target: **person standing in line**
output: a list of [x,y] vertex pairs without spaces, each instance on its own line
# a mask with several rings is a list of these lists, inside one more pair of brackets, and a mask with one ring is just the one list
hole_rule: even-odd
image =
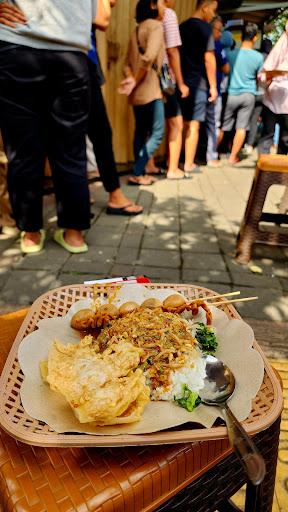
[[[280,154],[288,155],[288,20],[284,32],[272,50],[264,63],[263,74],[261,73],[260,77],[266,86],[263,102],[264,103],[262,117],[263,129],[262,136],[258,145],[258,154],[269,154],[278,137],[277,152]],[[287,208],[288,202],[288,187],[285,187],[284,192],[279,205],[279,212],[286,214],[288,210]]]
[[263,56],[253,48],[257,40],[258,30],[257,24],[249,23],[244,27],[242,43],[240,49],[235,49],[229,53],[228,58],[231,70],[228,92],[228,97],[224,115],[223,125],[220,131],[218,142],[220,144],[224,136],[224,132],[230,132],[233,128],[236,121],[236,132],[233,140],[231,152],[228,163],[233,165],[238,163],[240,159],[238,155],[244,144],[247,131],[249,130],[251,117],[255,104],[255,98],[257,91],[257,76],[263,65]]
[[[230,155],[230,149],[231,135],[228,131],[225,135],[220,145],[218,144],[219,136],[220,129],[223,123],[223,118],[228,97],[228,88],[229,84],[230,72],[229,75],[224,75],[222,79],[221,86],[221,96],[222,106],[220,124],[217,135],[218,137],[217,142],[217,146],[218,156],[227,158],[228,152]],[[230,31],[225,28],[222,33],[220,41],[224,49],[229,64],[229,53],[236,47],[236,43]]]
[[184,172],[179,169],[179,163],[182,145],[183,120],[179,98],[185,98],[189,96],[189,88],[184,82],[181,67],[180,54],[179,49],[182,44],[177,16],[174,10],[175,4],[175,0],[165,0],[166,7],[163,20],[164,35],[166,50],[166,54],[164,58],[164,62],[169,64],[171,77],[176,81],[177,89],[173,95],[167,95],[164,104],[167,130],[168,150],[168,163],[167,179],[180,179],[184,178]]
[[[264,94],[262,118],[263,128],[262,136],[258,145],[258,154],[267,154],[271,151],[276,124],[280,125],[280,132],[278,148],[278,153],[284,154],[288,154],[288,21],[284,32],[268,56],[264,64],[263,73],[259,76],[264,86],[266,80],[266,89]],[[279,74],[276,70],[280,70]]]
[[[226,57],[229,63],[229,53],[233,50],[235,46],[235,42],[233,39],[232,33],[229,30],[225,29],[222,32],[221,36],[220,41],[225,52]],[[222,109],[225,107],[227,99],[228,94],[229,76],[223,76],[221,84]]]
[[133,33],[129,43],[124,72],[126,77],[121,83],[118,90],[120,94],[125,94],[130,97],[130,102],[133,106],[136,123],[134,141],[134,147],[135,161],[132,174],[128,181],[129,185],[141,185],[148,186],[153,184],[156,180],[151,176],[145,175],[145,168],[149,160],[161,143],[164,133],[164,127],[165,123],[163,99],[158,73],[163,64],[165,49],[162,21],[165,9],[164,0],[139,0],[136,7],[136,16],[137,26]]
[[221,125],[222,105],[222,100],[221,85],[224,75],[228,75],[230,71],[230,68],[224,48],[221,42],[221,38],[223,27],[223,22],[221,16],[216,16],[212,22],[213,35],[215,43],[215,50],[217,78],[217,88],[218,96],[215,104],[215,108],[214,112],[215,116],[215,120],[212,119],[212,125],[208,132],[207,157],[207,165],[211,167],[218,167],[221,165],[218,159],[217,143],[219,130]]
[[[91,95],[91,103],[88,121],[88,136],[93,145],[94,152],[101,180],[105,189],[109,194],[106,214],[130,216],[137,215],[143,212],[143,207],[128,199],[123,192],[121,188],[114,155],[112,137],[112,132],[101,88],[105,81],[102,71],[96,44],[95,29],[106,30],[103,27],[98,25],[97,27],[93,26],[91,33],[91,48],[88,54],[88,67],[90,79]],[[110,0],[111,7],[114,7],[116,0]]]
[[[177,16],[174,10],[175,4],[175,0],[165,0],[165,11],[163,21],[164,36],[166,51],[164,59],[164,63],[169,65],[170,74],[175,84],[175,93],[172,95],[165,95],[164,102],[167,134],[168,152],[168,164],[167,179],[182,179],[185,177],[183,171],[179,169],[179,163],[182,145],[183,120],[180,103],[180,98],[186,98],[189,94],[189,88],[184,82],[182,74],[179,48],[182,44]],[[161,170],[157,170],[154,163],[151,158],[150,164],[146,168],[146,174],[161,174]]]
[[96,0],[86,0],[73,9],[67,0],[50,0],[49,9],[42,3],[31,0],[17,0],[13,6],[21,17],[14,23],[2,21],[12,4],[5,2],[0,4],[0,90],[1,128],[8,161],[8,185],[13,213],[18,227],[21,231],[21,249],[23,253],[37,253],[43,248],[45,237],[43,226],[42,196],[45,158],[49,158],[53,174],[59,227],[54,234],[54,240],[69,252],[74,253],[86,252],[88,248],[81,232],[90,227],[90,206],[86,164],[86,136],[90,96],[86,54],[90,46],[90,31],[92,22],[99,16],[109,24],[110,8],[109,0],[98,0],[98,11]]
[[188,97],[181,100],[181,105],[184,122],[186,124],[185,147],[185,157],[184,172],[188,177],[194,172],[199,172],[199,168],[195,165],[195,157],[199,139],[199,134],[200,124],[206,120],[208,129],[211,128],[215,131],[215,123],[214,104],[218,96],[217,89],[215,47],[212,31],[211,22],[215,16],[218,5],[218,2],[214,0],[197,0],[196,10],[193,16],[180,25],[180,33],[182,41],[181,54],[181,61],[183,77],[185,82],[189,86],[190,93]]
[[[244,144],[243,152],[245,156],[249,156],[253,154],[254,148],[257,142],[257,137],[259,125],[259,119],[262,119],[263,103],[265,89],[258,80],[258,84],[256,97],[254,110],[251,117],[250,124],[250,128],[245,145]],[[264,63],[272,48],[272,42],[268,39],[264,39],[262,42],[260,51],[264,58]]]

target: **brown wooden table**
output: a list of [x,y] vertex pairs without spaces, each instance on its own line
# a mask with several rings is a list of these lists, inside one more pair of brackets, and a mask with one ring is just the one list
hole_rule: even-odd
[[[227,500],[246,483],[246,477],[241,465],[230,448],[227,440],[205,441],[174,445],[109,448],[44,448],[31,446],[17,441],[1,430],[0,445],[0,510],[7,512],[89,512],[144,512],[152,511],[211,512],[217,509],[222,512],[237,510]],[[271,512],[274,492],[280,425],[280,418],[275,418],[275,422],[266,430],[254,436],[254,440],[266,461],[267,475],[263,483],[257,489],[248,482],[246,496],[245,512]],[[28,310],[22,310],[17,312],[0,316],[0,367],[1,371],[17,332]]]

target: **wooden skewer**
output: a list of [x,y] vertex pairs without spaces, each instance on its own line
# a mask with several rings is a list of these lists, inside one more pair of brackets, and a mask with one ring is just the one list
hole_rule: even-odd
[[235,292],[232,292],[224,294],[220,294],[212,296],[201,297],[198,299],[202,300],[201,299],[205,300],[205,301],[209,299],[209,300],[219,298],[231,296],[235,296],[240,294],[242,292],[238,291],[233,291]]
[[235,303],[246,302],[256,300],[258,299],[257,295],[256,297],[253,297],[241,298],[228,301],[222,301],[211,303],[209,303],[209,305],[220,306],[218,305]]

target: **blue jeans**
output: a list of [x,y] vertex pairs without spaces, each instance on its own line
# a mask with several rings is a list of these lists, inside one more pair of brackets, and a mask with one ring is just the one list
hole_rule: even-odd
[[[217,98],[217,103],[211,103],[207,101],[206,112],[206,120],[207,144],[207,162],[213,160],[218,160],[217,143],[217,120],[216,115],[220,116],[219,115],[216,109],[218,100],[222,98]],[[220,115],[221,117],[221,110]],[[222,101],[221,104],[222,107]]]
[[133,175],[138,177],[145,174],[145,166],[149,159],[160,145],[163,139],[165,124],[164,109],[163,100],[158,99],[144,105],[134,106],[134,112],[136,124],[134,139],[134,149],[135,161],[133,169]]

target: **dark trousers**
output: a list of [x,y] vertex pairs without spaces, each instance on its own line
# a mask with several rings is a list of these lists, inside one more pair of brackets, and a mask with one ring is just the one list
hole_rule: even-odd
[[259,119],[262,114],[263,108],[263,96],[256,96],[256,98],[254,110],[250,119],[250,128],[247,137],[247,144],[254,147],[256,145],[257,139],[257,135],[258,129]]
[[263,109],[262,117],[263,127],[263,133],[258,145],[258,150],[259,154],[269,154],[271,147],[273,143],[273,139],[275,130],[275,125],[278,123],[280,126],[280,137],[278,149],[278,153],[283,154],[288,154],[288,114],[275,114],[268,108],[264,104]]
[[60,227],[80,230],[90,228],[90,212],[89,193],[86,168],[86,144],[85,139],[90,100],[89,87],[89,79],[86,56],[80,52],[39,50],[24,46],[0,42],[0,120],[4,144],[8,160],[8,187],[14,216],[19,229],[27,231],[37,231],[43,226],[42,198],[45,158],[48,157],[52,171],[56,198],[58,221]]
[[91,95],[91,103],[88,124],[88,136],[92,143],[100,176],[104,187],[107,192],[112,192],[121,186],[120,184],[114,156],[112,140],[112,132],[106,109],[105,103],[103,98],[96,65],[88,59],[88,66],[90,79]]

